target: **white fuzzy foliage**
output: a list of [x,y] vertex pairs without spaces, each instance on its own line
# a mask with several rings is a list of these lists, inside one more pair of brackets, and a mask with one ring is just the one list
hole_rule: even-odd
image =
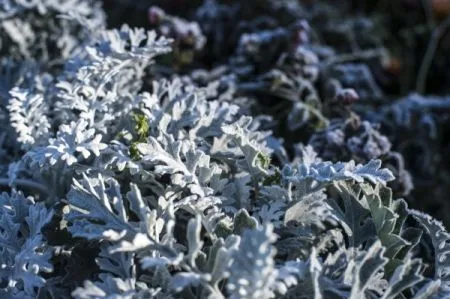
[[230,277],[227,284],[227,288],[231,294],[230,298],[272,298],[275,296],[273,289],[277,276],[277,272],[274,260],[275,250],[271,244],[276,241],[276,236],[273,232],[273,227],[269,224],[256,230],[249,230],[244,232],[241,243],[233,255],[233,261],[229,269],[230,273]]
[[[274,120],[267,116],[250,117],[243,112],[254,99],[235,99],[234,91],[243,88],[238,78],[257,70],[251,66],[247,71],[247,57],[233,57],[232,70],[199,71],[167,80],[165,71],[174,67],[171,63],[150,68],[157,57],[170,52],[173,41],[141,28],[133,29],[125,25],[119,29],[105,30],[103,14],[92,0],[0,0],[0,42],[8,41],[0,75],[0,188],[14,189],[10,194],[0,194],[0,298],[7,298],[176,298],[401,298],[416,294],[416,298],[450,297],[449,235],[441,224],[428,216],[407,209],[404,201],[395,199],[386,185],[394,179],[392,172],[375,159],[341,162],[323,161],[311,146],[294,146],[294,157],[288,157],[292,150],[265,128],[274,128]],[[319,75],[322,55],[316,55],[316,49],[302,46],[291,53],[283,53],[276,62],[278,67],[258,75],[255,87],[294,104],[283,121],[290,129],[327,127],[329,122],[322,113],[333,108],[320,99],[314,83]],[[197,23],[173,18],[158,10],[151,11],[175,27],[175,57],[179,39],[194,34],[195,50],[202,50],[206,41]],[[241,36],[241,50],[261,50],[273,32],[288,40],[291,34],[281,27],[272,31],[256,32]],[[369,157],[381,155],[370,135],[390,144],[370,126],[369,141],[363,150]],[[302,63],[297,75],[288,74],[286,62],[291,54]],[[353,152],[365,144],[352,137],[348,146]],[[228,5],[207,1],[207,7],[220,11]],[[423,271],[428,261],[435,262],[430,273]],[[335,133],[328,142],[339,142],[342,134]],[[67,13],[47,22],[46,17]],[[252,88],[253,82],[246,82],[244,88]],[[15,63],[17,57],[26,61]]]
[[60,161],[62,161],[69,166],[73,165],[73,164],[87,159],[92,155],[99,156],[102,150],[106,149],[107,145],[101,142],[102,137],[100,134],[96,134],[95,129],[88,129],[87,126],[88,126],[87,122],[81,119],[77,122],[72,122],[68,125],[61,125],[57,134],[56,138],[51,138],[48,145],[44,147],[38,147],[29,152],[28,155],[31,159],[33,163],[38,163],[41,167],[47,163],[50,165],[54,165]]
[[23,89],[15,88],[9,92],[12,97],[9,102],[8,108],[11,125],[15,130],[17,135],[17,141],[21,143],[22,149],[30,149],[32,146],[42,144],[44,139],[48,138],[50,126],[49,120],[46,115],[48,108],[44,100],[43,94],[31,94]]

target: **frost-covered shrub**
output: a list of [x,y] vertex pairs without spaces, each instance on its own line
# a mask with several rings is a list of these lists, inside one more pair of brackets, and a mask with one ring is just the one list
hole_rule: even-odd
[[0,35],[1,39],[0,48],[1,55],[9,55],[18,59],[22,58],[38,60],[53,64],[60,63],[59,59],[67,59],[80,45],[80,44],[88,35],[82,25],[62,17],[62,15],[69,13],[72,18],[77,18],[90,28],[100,27],[104,27],[104,14],[100,7],[99,2],[90,0],[5,0],[0,3]]
[[[55,28],[45,23],[63,19],[60,30],[79,28],[75,50],[63,54],[52,51],[62,62],[63,68],[46,67],[51,61],[24,51],[20,61],[10,51],[6,52],[2,75],[0,151],[0,187],[6,191],[0,195],[0,292],[4,298],[404,298],[444,298],[450,296],[449,235],[442,224],[430,216],[410,208],[396,195],[410,190],[409,177],[400,154],[391,151],[391,142],[370,123],[342,108],[357,98],[356,91],[333,78],[334,91],[324,98],[318,90],[320,70],[317,64],[327,55],[304,45],[308,39],[300,34],[312,31],[305,21],[286,29],[243,33],[237,42],[237,52],[226,71],[171,72],[171,76],[164,75],[164,69],[179,67],[182,40],[175,29],[165,36],[164,27],[182,26],[186,20],[169,16],[154,7],[151,13],[161,27],[158,32],[123,25],[120,29],[104,29],[102,12],[91,11],[87,1],[7,1],[1,8],[0,27],[13,18],[25,22],[37,20],[21,13],[27,9],[46,17],[39,21],[39,38],[54,34]],[[276,130],[276,115],[258,115],[253,108],[258,90],[282,98],[282,110],[290,109],[284,125],[292,132],[310,132],[309,142],[284,145]],[[293,31],[301,35],[294,50],[285,42]],[[57,20],[53,13],[65,13],[71,5],[80,10]],[[273,40],[278,41],[268,56],[258,52]],[[212,34],[207,30],[190,23],[202,39]],[[289,0],[270,7],[275,10],[294,5]],[[194,46],[199,52],[209,44]],[[214,1],[206,1],[204,5],[214,6]],[[172,46],[177,52],[170,57]]]

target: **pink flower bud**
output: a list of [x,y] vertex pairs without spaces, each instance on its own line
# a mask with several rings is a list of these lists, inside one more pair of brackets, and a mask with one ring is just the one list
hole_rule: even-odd
[[336,95],[335,99],[336,101],[345,105],[350,105],[359,100],[359,96],[355,90],[351,88],[344,88],[346,89],[341,89]]
[[150,23],[154,25],[159,24],[162,20],[163,19],[165,14],[163,10],[157,7],[153,6],[149,8],[148,13],[148,18]]

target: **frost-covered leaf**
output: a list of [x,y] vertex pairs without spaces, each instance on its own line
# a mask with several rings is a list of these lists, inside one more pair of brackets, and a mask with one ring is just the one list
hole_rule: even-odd
[[7,282],[0,287],[0,296],[7,298],[21,297],[24,298],[35,298],[36,294],[40,287],[44,286],[46,281],[42,275],[53,271],[53,266],[50,261],[52,256],[52,252],[46,244],[42,231],[43,227],[52,220],[53,212],[49,210],[41,203],[35,203],[32,198],[26,198],[20,193],[14,191],[11,195],[4,193],[0,195],[0,257],[2,268],[0,271],[0,281]]
[[89,281],[85,281],[83,287],[79,287],[73,291],[71,295],[75,298],[80,299],[95,299],[100,298],[115,299],[119,298],[123,299],[144,298],[157,298],[160,291],[159,289],[136,288],[136,287],[128,281],[108,275],[100,275],[99,281],[95,282]]
[[413,298],[414,299],[423,299],[430,298],[434,295],[438,293],[440,288],[441,282],[440,280],[433,280],[429,281],[417,291]]
[[271,151],[264,145],[264,135],[258,132],[252,132],[250,127],[252,120],[249,116],[241,119],[237,122],[230,125],[223,126],[222,129],[226,137],[230,138],[230,141],[234,143],[235,147],[238,148],[237,155],[240,152],[243,157],[236,162],[240,169],[244,170],[250,173],[253,179],[258,179],[267,173],[267,169],[270,164],[270,157]]
[[106,243],[101,249],[99,257],[96,261],[101,271],[99,275],[99,279],[95,281],[85,281],[83,287],[79,287],[72,292],[72,296],[76,298],[131,298],[153,298],[159,294],[161,289],[151,288],[139,282],[136,272],[136,266],[134,263],[134,253],[110,253]]
[[304,296],[308,298],[373,298],[381,295],[385,287],[386,283],[383,279],[383,267],[387,260],[382,256],[384,250],[380,243],[375,243],[366,251],[354,248],[346,249],[342,248],[333,254],[329,254],[323,262],[318,258],[315,250],[313,250],[308,262],[300,264],[302,269],[297,276],[299,281],[297,286],[288,292],[290,298],[294,298]]
[[223,240],[224,239],[217,239],[215,243],[211,246],[207,256],[209,256],[205,264],[205,268],[207,272],[211,274],[211,282],[217,293],[219,290],[219,282],[228,277],[229,273],[227,270],[230,265],[232,261],[232,257],[233,253],[238,247],[241,239],[238,236],[232,235]]
[[428,235],[431,239],[432,244],[434,251],[434,279],[441,280],[441,287],[444,291],[448,291],[450,287],[450,259],[447,258],[450,254],[450,248],[449,244],[450,240],[450,234],[448,234],[444,226],[438,221],[434,219],[428,215],[414,210],[410,210],[410,212],[413,216],[420,224],[423,227],[424,233]]
[[404,290],[410,289],[414,287],[419,283],[423,281],[423,277],[421,273],[423,265],[420,260],[411,260],[409,257],[402,265],[398,266],[389,281],[388,287],[385,291],[382,298],[389,298],[393,299],[398,297]]
[[[169,174],[173,185],[188,192],[186,196],[182,196],[174,201],[175,208],[182,208],[192,213],[202,212],[214,207],[221,203],[222,199],[213,193],[221,191],[210,188],[215,186],[224,187],[224,182],[220,182],[220,175],[222,171],[219,166],[210,162],[210,157],[196,147],[194,143],[190,141],[175,141],[170,134],[160,142],[155,137],[149,137],[146,143],[139,143],[137,146],[138,150],[142,156],[141,160],[146,164],[155,169],[151,171],[159,176]],[[206,227],[215,226],[211,221],[204,218],[210,224]]]
[[277,274],[274,261],[275,250],[271,244],[276,240],[276,236],[272,231],[272,226],[268,224],[257,229],[244,231],[240,245],[233,253],[233,261],[228,270],[230,274],[227,285],[227,288],[230,293],[230,298],[274,298],[273,288],[276,280]]
[[99,55],[118,60],[136,60],[140,62],[145,62],[160,54],[169,52],[171,40],[163,37],[158,37],[155,31],[146,31],[142,28],[131,28],[124,24],[120,30],[110,30],[101,32],[101,33],[97,40],[98,46],[97,50]]
[[383,257],[384,249],[378,241],[372,245],[361,259],[352,267],[352,263],[350,263],[350,267],[346,269],[354,272],[352,274],[346,272],[346,280],[351,283],[351,289],[350,298],[363,298],[368,290],[373,290],[380,294],[384,291],[380,285],[381,275],[380,275],[383,270],[383,266],[386,264],[387,260]]
[[364,184],[360,185],[362,199],[367,205],[371,212],[371,216],[374,222],[377,232],[378,237],[382,243],[386,248],[385,256],[390,258],[389,266],[395,267],[404,263],[403,257],[410,253],[418,243],[422,235],[421,231],[418,229],[404,226],[407,217],[406,204],[403,200],[393,200],[392,191],[388,188],[379,184],[374,187]]
[[155,56],[170,52],[170,40],[163,37],[157,37],[155,31],[146,31],[141,28],[132,29],[125,24],[120,30],[102,30],[93,36],[91,42],[85,48],[79,60],[73,60],[71,66],[57,85],[58,91],[58,100],[55,105],[57,111],[61,112],[60,118],[64,120],[76,118],[80,118],[87,122],[90,128],[94,128],[104,134],[113,133],[113,126],[117,126],[117,119],[126,115],[134,108],[138,107],[139,99],[138,95],[142,84],[141,80],[144,75],[144,69],[152,63]]
[[191,265],[195,265],[195,261],[200,252],[203,246],[203,243],[200,238],[201,228],[201,219],[199,215],[195,218],[190,220],[188,224],[187,231],[187,238],[189,251],[186,257],[186,258]]
[[43,95],[38,94],[34,95],[24,90],[17,88],[15,88],[10,91],[12,97],[9,102],[8,108],[11,125],[15,130],[18,137],[17,139],[21,144],[23,149],[29,149],[36,144],[40,145],[49,135],[50,123],[47,116],[48,108],[44,101]]
[[96,134],[95,129],[88,128],[87,122],[83,120],[79,120],[78,122],[71,122],[70,125],[61,125],[56,137],[49,140],[49,145],[42,147],[37,147],[30,151],[27,155],[32,161],[42,167],[47,164],[54,165],[60,161],[62,161],[69,166],[73,165],[73,164],[87,159],[92,155],[99,156],[102,150],[106,149],[107,145],[101,142],[102,137],[100,134]]
[[377,235],[376,229],[374,221],[371,217],[370,210],[361,203],[359,199],[360,190],[357,185],[342,183],[336,184],[336,185],[339,192],[339,197],[342,202],[340,205],[335,199],[328,200],[328,202],[334,209],[338,219],[340,219],[345,225],[346,233],[348,237],[349,247],[359,247],[367,242],[371,243],[376,239]]
[[310,164],[300,164],[294,168],[288,165],[283,168],[282,172],[284,179],[296,186],[298,190],[296,192],[301,196],[314,192],[333,182],[338,181],[354,180],[360,183],[364,182],[365,179],[375,184],[378,183],[385,184],[395,178],[389,169],[380,169],[381,165],[381,160],[372,160],[368,163],[364,165],[360,164],[356,165],[353,160],[347,163],[340,162],[336,163],[328,162],[318,162]]
[[117,241],[122,238],[128,233],[132,234],[136,232],[136,228],[128,222],[128,216],[125,209],[124,202],[120,193],[120,187],[116,181],[111,179],[107,180],[100,176],[96,179],[92,179],[85,176],[83,182],[74,181],[74,185],[68,195],[68,200],[71,207],[69,212],[65,217],[70,224],[69,229],[73,235],[90,239]]
[[284,223],[286,224],[292,221],[299,224],[308,226],[311,225],[315,225],[319,227],[323,227],[325,221],[335,222],[335,218],[332,209],[326,201],[326,195],[319,191],[318,192],[307,195],[287,209],[285,213],[284,219]]
[[[195,171],[205,163],[208,158],[204,153],[198,150],[191,144],[173,140],[170,136],[167,142],[167,148],[164,148],[162,144],[153,137],[149,137],[146,143],[141,143],[136,146],[142,157],[143,161],[153,162],[156,166],[154,171],[158,174],[163,174],[168,173],[173,174],[179,172],[183,174],[187,180],[184,184],[192,182],[188,179],[196,180]],[[183,162],[182,157],[187,160]]]

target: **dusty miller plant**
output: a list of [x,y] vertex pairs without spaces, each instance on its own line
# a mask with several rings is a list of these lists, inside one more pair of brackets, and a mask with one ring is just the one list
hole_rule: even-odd
[[[442,298],[450,296],[449,236],[442,224],[425,214],[408,208],[405,200],[396,198],[387,184],[397,179],[379,158],[390,151],[388,142],[367,123],[362,123],[356,137],[341,138],[352,154],[360,153],[360,160],[339,161],[315,150],[326,151],[315,145],[321,133],[307,145],[297,145],[295,158],[288,157],[282,143],[266,125],[271,117],[246,115],[236,103],[232,88],[223,90],[220,80],[197,84],[183,76],[154,80],[150,86],[144,81],[151,77],[158,57],[170,52],[173,40],[140,28],[94,29],[95,23],[87,21],[90,13],[84,11],[62,18],[79,26],[84,20],[89,36],[83,37],[70,57],[63,55],[64,67],[58,70],[48,69],[50,78],[38,67],[10,60],[11,68],[19,70],[1,103],[2,130],[0,141],[15,140],[1,146],[0,187],[6,191],[0,195],[0,295],[6,298],[375,298]],[[19,16],[26,7],[42,14],[58,5],[77,5],[81,9],[86,2],[54,1],[16,2],[3,3],[1,26]],[[311,121],[331,135],[340,129],[323,118],[318,101],[313,93],[309,102],[296,102],[301,123]],[[260,78],[263,86],[268,79],[282,79],[276,93],[289,99],[291,89],[311,88],[315,79],[313,67],[299,82],[274,70]],[[313,63],[315,56],[304,48],[299,56]],[[262,37],[248,35],[240,41],[243,48],[247,42]],[[168,22],[184,22],[166,16]]]

